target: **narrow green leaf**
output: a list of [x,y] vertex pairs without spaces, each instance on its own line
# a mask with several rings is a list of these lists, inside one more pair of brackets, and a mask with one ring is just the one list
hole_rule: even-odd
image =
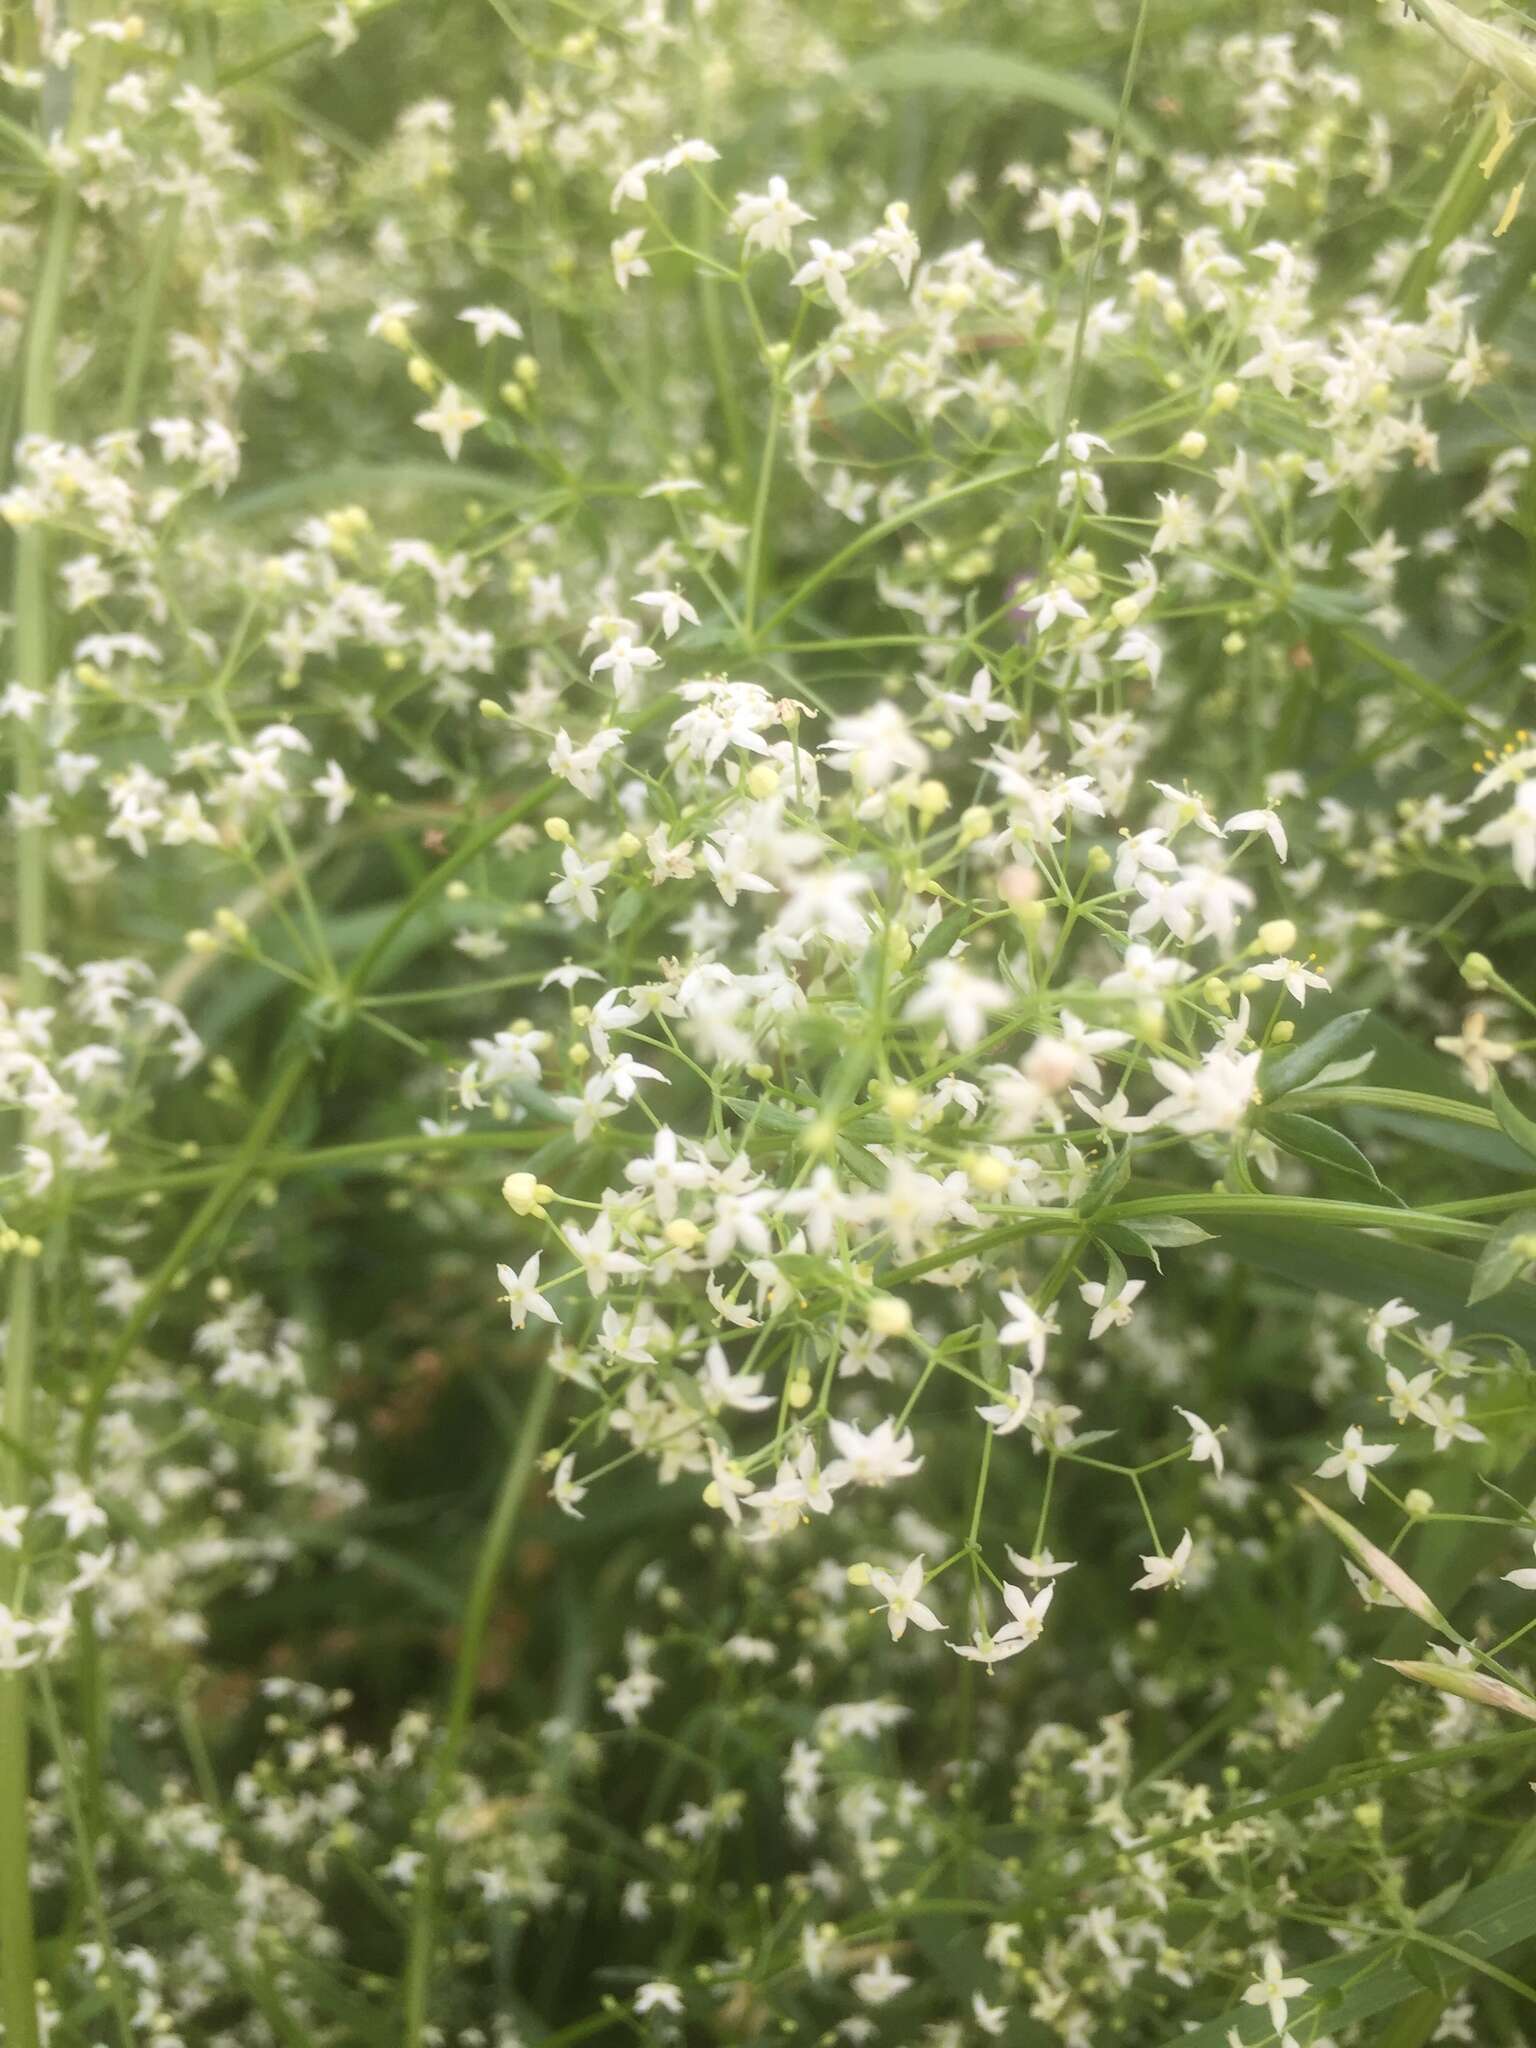
[[[856,91],[943,92],[973,100],[982,98],[993,101],[1032,100],[1109,130],[1115,128],[1119,114],[1116,100],[1095,85],[1064,72],[1023,59],[1005,50],[956,42],[899,44],[853,64],[832,81],[835,86]],[[1129,113],[1124,120],[1125,136],[1142,149],[1157,147],[1157,139],[1146,123]]]
[[907,971],[911,973],[921,969],[932,961],[946,956],[974,919],[970,909],[962,908],[951,912],[937,923],[921,942],[912,958]]
[[1287,1153],[1380,1189],[1381,1183],[1375,1169],[1366,1154],[1341,1132],[1315,1118],[1291,1112],[1269,1111],[1258,1118],[1259,1126]]
[[1268,1055],[1261,1065],[1259,1079],[1263,1100],[1269,1102],[1312,1081],[1343,1052],[1369,1018],[1369,1011],[1359,1010],[1338,1016],[1307,1040],[1280,1053]]
[[[1278,1276],[1311,1293],[1330,1293],[1372,1308],[1396,1295],[1404,1298],[1424,1316],[1437,1321],[1449,1320],[1460,1333],[1504,1335],[1536,1356],[1536,1286],[1518,1281],[1495,1297],[1468,1305],[1475,1262],[1418,1243],[1404,1244],[1382,1236],[1281,1217],[1268,1221],[1236,1217],[1222,1222],[1218,1233],[1224,1249],[1243,1263]],[[1143,1228],[1141,1220],[1131,1216],[1132,1227]]]
[[1477,1671],[1428,1659],[1403,1660],[1381,1659],[1388,1668],[1429,1688],[1529,1720],[1536,1720],[1536,1701],[1504,1682]]
[[[1402,1955],[1402,1936],[1395,1935],[1362,1949],[1334,1956],[1316,1966],[1298,1965],[1295,1973],[1304,1976],[1309,1990],[1291,2004],[1291,2025],[1299,2040],[1310,2038],[1307,2016],[1316,2010],[1331,2036],[1422,1994],[1420,1980]],[[1452,1944],[1482,1962],[1536,1936],[1536,1867],[1526,1866],[1494,1877],[1465,1893],[1451,1911],[1435,1919],[1434,1932],[1438,1939]],[[1169,2035],[1165,2048],[1226,2048],[1229,2040],[1242,2048],[1274,2040],[1274,2031],[1266,2011],[1241,2003],[1191,2032]]]
[[1212,1234],[1188,1218],[1179,1216],[1144,1217],[1135,1224],[1136,1232],[1149,1244],[1166,1249],[1186,1248],[1211,1240]]
[[1095,1174],[1078,1205],[1078,1213],[1086,1219],[1110,1202],[1129,1177],[1131,1166],[1129,1146],[1110,1154]]
[[610,937],[619,937],[635,924],[645,906],[649,892],[638,888],[629,888],[621,894],[609,915],[607,922],[607,930]]
[[1490,1093],[1492,1108],[1502,1130],[1521,1151],[1532,1160],[1536,1162],[1536,1122],[1520,1112],[1509,1099],[1497,1074],[1490,1073]]
[[1517,1212],[1498,1226],[1476,1265],[1468,1295],[1468,1303],[1476,1303],[1505,1291],[1526,1267],[1536,1261],[1536,1210],[1527,1209]]

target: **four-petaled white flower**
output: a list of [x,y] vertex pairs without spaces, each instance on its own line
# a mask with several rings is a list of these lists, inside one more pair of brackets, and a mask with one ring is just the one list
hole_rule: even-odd
[[1315,1469],[1315,1476],[1322,1478],[1344,1477],[1351,1493],[1357,1501],[1363,1501],[1367,1482],[1368,1470],[1393,1455],[1397,1446],[1389,1444],[1370,1444],[1365,1442],[1360,1425],[1351,1425],[1346,1429],[1340,1448]]
[[508,1264],[497,1264],[497,1274],[506,1293],[501,1297],[509,1305],[512,1327],[522,1330],[530,1313],[551,1324],[559,1324],[560,1318],[550,1303],[538,1290],[540,1254],[534,1253],[518,1271]]
[[415,425],[438,436],[450,461],[457,461],[465,434],[484,424],[487,416],[477,407],[463,399],[457,387],[451,383],[445,385],[433,406],[415,416]]
[[1215,1475],[1220,1478],[1224,1469],[1224,1455],[1219,1439],[1220,1432],[1197,1414],[1182,1407],[1176,1407],[1176,1411],[1184,1420],[1191,1433],[1190,1458],[1191,1462],[1208,1462],[1212,1464]]
[[1279,1951],[1272,1944],[1263,1951],[1259,1976],[1243,1993],[1244,2003],[1265,2007],[1274,2028],[1280,2033],[1287,2025],[1289,2002],[1307,1990],[1307,1980],[1299,1976],[1288,1976]]
[[872,1611],[886,1613],[891,1638],[900,1640],[910,1622],[929,1632],[942,1630],[944,1623],[921,1599],[925,1579],[923,1558],[919,1556],[907,1564],[898,1576],[878,1567],[871,1568],[869,1575],[870,1583],[884,1598],[884,1607]]
[[1036,1389],[1033,1375],[1023,1367],[1009,1366],[1009,1387],[996,1402],[977,1406],[976,1414],[991,1426],[999,1437],[1014,1433],[1027,1422]]
[[1193,1540],[1187,1528],[1171,1555],[1142,1555],[1141,1560],[1145,1575],[1133,1583],[1132,1590],[1157,1590],[1181,1587],[1193,1553]]

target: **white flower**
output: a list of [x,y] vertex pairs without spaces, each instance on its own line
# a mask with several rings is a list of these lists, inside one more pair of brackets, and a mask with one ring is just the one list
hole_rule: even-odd
[[475,406],[464,401],[457,387],[451,383],[445,385],[434,406],[415,416],[415,425],[437,435],[450,460],[457,461],[465,434],[485,423],[486,415]]
[[1007,2030],[1009,2007],[1001,2004],[994,2005],[987,2002],[979,1989],[972,1993],[972,2009],[975,2020],[982,2032],[995,2037],[1001,2036]]
[[990,1676],[996,1662],[1004,1661],[1023,1652],[1028,1645],[1018,1637],[1008,1638],[1002,1633],[994,1637],[985,1626],[975,1628],[971,1642],[962,1644],[951,1642],[948,1646],[964,1659],[982,1664]]
[[747,252],[759,248],[787,256],[790,252],[792,230],[814,218],[791,199],[785,179],[778,175],[770,177],[766,194],[739,193],[728,223],[732,231],[742,236]]
[[1417,1313],[1399,1298],[1394,1297],[1372,1313],[1367,1324],[1366,1339],[1369,1350],[1378,1357],[1383,1356],[1387,1337],[1393,1329],[1400,1328],[1417,1320]]
[[679,1158],[677,1135],[670,1129],[663,1127],[655,1133],[651,1157],[630,1160],[625,1167],[625,1176],[633,1185],[647,1189],[657,1215],[664,1223],[676,1216],[678,1192],[702,1187],[708,1179],[708,1170],[701,1164]]
[[645,235],[645,227],[637,227],[610,242],[610,256],[616,280],[621,291],[626,290],[631,278],[651,276],[650,264],[640,252]]
[[544,1296],[537,1291],[541,1255],[535,1252],[517,1272],[509,1264],[497,1264],[497,1275],[506,1291],[502,1297],[509,1305],[512,1327],[522,1330],[530,1313],[549,1323],[558,1324],[560,1320],[556,1312]]
[[355,798],[356,793],[337,761],[329,760],[324,775],[312,779],[311,789],[324,800],[326,823],[334,827]]
[[1279,859],[1285,862],[1288,852],[1287,838],[1279,817],[1273,809],[1264,808],[1240,812],[1226,820],[1223,830],[1229,834],[1235,831],[1262,831],[1269,837]]
[[1013,1433],[1023,1426],[1029,1415],[1035,1391],[1035,1382],[1031,1373],[1020,1367],[1009,1366],[1009,1388],[997,1402],[978,1406],[975,1413],[993,1428],[998,1436],[1005,1436]]
[[1315,1469],[1315,1476],[1322,1478],[1344,1477],[1351,1493],[1357,1501],[1363,1501],[1367,1482],[1368,1470],[1394,1454],[1396,1445],[1372,1445],[1364,1442],[1361,1427],[1352,1424],[1346,1429],[1341,1447]]
[[853,1989],[863,2002],[873,2005],[881,2005],[898,1996],[912,1985],[912,1979],[895,1971],[888,1955],[882,1952],[871,1967],[855,1975],[852,1980]]
[[1513,1042],[1491,1039],[1488,1035],[1486,1014],[1472,1011],[1464,1018],[1461,1034],[1437,1036],[1434,1041],[1436,1048],[1460,1058],[1473,1088],[1480,1094],[1489,1094],[1495,1067],[1514,1058],[1519,1048]]
[[910,1430],[899,1430],[892,1419],[883,1420],[868,1434],[855,1424],[832,1419],[828,1432],[839,1455],[825,1470],[825,1481],[834,1491],[845,1484],[883,1486],[893,1479],[911,1476],[920,1468],[923,1460],[912,1456],[915,1441]]
[[631,1276],[643,1270],[641,1261],[632,1254],[615,1247],[613,1218],[605,1212],[600,1214],[589,1230],[583,1231],[579,1226],[567,1225],[564,1234],[565,1244],[585,1273],[589,1291],[595,1299],[606,1292],[610,1278]]
[[1482,826],[1474,835],[1475,843],[1486,846],[1505,846],[1509,847],[1516,876],[1527,888],[1536,886],[1536,780],[1526,780],[1518,785],[1510,809],[1498,818]]
[[660,623],[665,637],[671,639],[684,621],[696,627],[700,622],[697,611],[679,591],[675,589],[640,592],[633,602],[660,612]]
[[653,1980],[641,1985],[634,1994],[633,2007],[638,2016],[654,2010],[661,2010],[673,2015],[682,2015],[684,2008],[683,1995],[676,1985],[664,1980]]
[[979,1042],[985,1030],[987,1018],[1009,1001],[1009,992],[998,980],[973,972],[961,960],[946,958],[931,963],[922,987],[907,1005],[904,1015],[907,1021],[918,1022],[939,1018],[953,1043],[962,1050],[969,1050]]
[[1180,1587],[1192,1557],[1193,1545],[1190,1532],[1186,1529],[1172,1555],[1142,1555],[1141,1560],[1145,1575],[1133,1584],[1132,1590],[1158,1590],[1170,1587]]
[[886,1611],[891,1638],[899,1641],[910,1622],[929,1632],[941,1630],[944,1624],[920,1598],[924,1585],[923,1558],[919,1556],[906,1565],[899,1577],[881,1568],[871,1568],[869,1575],[870,1583],[884,1598],[884,1608],[871,1611]]
[[1275,2031],[1284,2031],[1288,2016],[1288,2002],[1307,1991],[1306,1978],[1286,1975],[1280,1952],[1273,1946],[1268,1946],[1263,1954],[1260,1973],[1254,1982],[1242,1993],[1245,2004],[1265,2006]]
[[1051,1605],[1055,1590],[1054,1583],[1048,1583],[1032,1597],[1016,1586],[1005,1582],[1001,1591],[1011,1617],[997,1633],[998,1642],[1017,1643],[1022,1647],[1032,1645],[1042,1633],[1045,1616]]
[[819,285],[838,312],[847,314],[851,305],[845,277],[853,267],[854,258],[848,253],[834,248],[822,239],[812,237],[809,244],[811,257],[792,277],[791,284],[803,291]]
[[582,1519],[578,1505],[590,1489],[574,1479],[574,1454],[568,1454],[559,1461],[550,1484],[550,1495],[562,1512],[575,1519]]
[[500,308],[488,306],[477,306],[463,309],[457,317],[461,321],[472,326],[477,347],[485,348],[494,338],[521,339],[523,331],[517,320]]
[[596,888],[609,875],[611,864],[606,861],[586,861],[573,846],[567,845],[562,850],[563,877],[550,890],[547,900],[551,905],[573,904],[583,917],[596,920],[599,912]]
[[1002,1291],[1001,1299],[1011,1318],[999,1331],[999,1342],[1004,1345],[1018,1344],[1024,1348],[1035,1371],[1039,1372],[1044,1366],[1046,1343],[1049,1337],[1059,1332],[1059,1326],[1053,1310],[1037,1311],[1023,1295],[1009,1291]]
[[1109,1327],[1126,1327],[1132,1318],[1133,1305],[1147,1284],[1140,1280],[1125,1280],[1113,1296],[1108,1295],[1106,1284],[1101,1282],[1082,1283],[1079,1288],[1080,1297],[1094,1312],[1089,1331],[1090,1340],[1095,1340]]
[[1313,988],[1328,990],[1329,984],[1326,979],[1300,962],[1285,957],[1252,967],[1250,971],[1258,980],[1282,982],[1288,995],[1300,1006],[1304,1006],[1307,990]]
[[1193,1412],[1178,1406],[1175,1411],[1183,1418],[1191,1433],[1190,1462],[1211,1462],[1217,1478],[1222,1475],[1224,1468],[1224,1455],[1219,1439],[1219,1432]]
[[1044,1580],[1054,1579],[1076,1568],[1073,1562],[1057,1562],[1049,1549],[1032,1556],[1023,1556],[1010,1546],[1005,1546],[1007,1555],[1012,1566],[1021,1576],[1036,1584]]
[[1528,1567],[1514,1570],[1503,1575],[1504,1580],[1523,1590],[1536,1590],[1536,1569]]

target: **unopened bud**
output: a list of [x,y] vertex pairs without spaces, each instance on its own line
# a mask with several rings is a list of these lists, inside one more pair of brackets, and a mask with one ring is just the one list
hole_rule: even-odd
[[1477,991],[1485,991],[1493,985],[1494,970],[1487,956],[1479,952],[1471,952],[1465,956],[1461,969],[1462,977],[1470,989]]
[[993,1154],[972,1154],[965,1163],[967,1177],[978,1192],[989,1194],[1001,1193],[1007,1186],[1012,1175],[1009,1163]]
[[908,1123],[917,1113],[921,1105],[921,1097],[918,1091],[905,1084],[892,1087],[886,1094],[884,1104],[887,1113],[894,1123]]
[[869,1303],[866,1310],[866,1323],[872,1333],[881,1338],[898,1338],[908,1335],[912,1326],[911,1310],[906,1300],[890,1295],[877,1295]]

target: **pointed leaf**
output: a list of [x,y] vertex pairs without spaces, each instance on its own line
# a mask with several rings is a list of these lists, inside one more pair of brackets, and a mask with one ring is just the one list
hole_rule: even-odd
[[1516,1213],[1498,1227],[1476,1265],[1468,1297],[1470,1305],[1502,1292],[1514,1282],[1527,1266],[1536,1261],[1536,1210],[1528,1209]]
[[1295,1490],[1308,1507],[1381,1585],[1394,1595],[1406,1609],[1428,1625],[1444,1633],[1451,1633],[1447,1623],[1428,1595],[1395,1560],[1368,1539],[1347,1520],[1299,1485]]
[[1260,1068],[1260,1086],[1263,1100],[1271,1102],[1282,1095],[1316,1080],[1317,1076],[1342,1053],[1369,1018],[1369,1011],[1359,1010],[1337,1017],[1304,1042],[1280,1053],[1267,1055]]
[[1536,1701],[1504,1682],[1464,1666],[1445,1664],[1433,1659],[1419,1660],[1379,1659],[1382,1664],[1404,1676],[1433,1689],[1531,1720],[1536,1720]]
[[1286,1153],[1380,1189],[1380,1180],[1367,1155],[1344,1134],[1318,1119],[1292,1112],[1268,1111],[1258,1117],[1259,1125]]
[[1502,1129],[1515,1145],[1532,1161],[1536,1161],[1536,1122],[1520,1112],[1509,1099],[1496,1073],[1490,1073],[1490,1089],[1491,1105]]

